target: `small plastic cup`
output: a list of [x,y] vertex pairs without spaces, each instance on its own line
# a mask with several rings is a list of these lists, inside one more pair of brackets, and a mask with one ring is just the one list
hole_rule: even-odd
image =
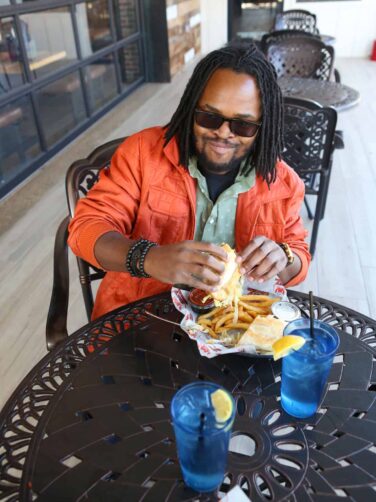
[[[227,462],[229,443],[235,412],[235,404],[231,395],[225,389],[214,383],[200,381],[185,386],[176,393],[171,403],[171,412],[176,440],[178,456],[184,479],[186,485],[198,492],[211,492],[217,489],[223,481]],[[214,408],[211,402],[211,394],[220,388],[228,394],[232,402],[232,414],[224,423],[216,420]]]
[[339,338],[335,329],[321,320],[314,320],[314,338],[310,337],[310,319],[302,318],[291,322],[285,327],[284,335],[304,336],[306,342],[301,349],[292,352],[283,358],[282,363],[281,402],[284,411],[297,418],[307,418],[311,416],[317,411],[334,357],[339,344]]

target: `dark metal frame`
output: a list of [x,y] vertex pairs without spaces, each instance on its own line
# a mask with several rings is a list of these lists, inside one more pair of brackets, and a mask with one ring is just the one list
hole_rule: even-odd
[[[26,48],[22,35],[18,37],[22,59],[21,63],[27,82],[23,85],[11,90],[0,97],[0,108],[4,105],[9,104],[23,97],[30,97],[31,106],[41,149],[41,153],[37,156],[17,175],[4,186],[0,188],[0,199],[65,146],[75,137],[91,125],[128,95],[145,80],[144,19],[140,0],[136,2],[139,31],[126,38],[118,40],[114,22],[114,12],[112,0],[107,0],[110,19],[110,27],[113,41],[110,45],[99,50],[87,57],[82,58],[76,18],[73,10],[77,4],[83,3],[83,0],[42,0],[18,4],[11,0],[11,5],[0,8],[0,17],[10,17],[14,19],[18,35],[21,33],[20,22],[20,15],[27,13],[33,13],[66,6],[70,12],[72,23],[74,40],[77,53],[77,61],[52,73],[37,79],[33,79],[29,68]],[[43,133],[36,95],[39,89],[75,71],[79,72],[86,116],[87,118],[49,148]],[[111,54],[115,55],[114,60],[118,95],[99,110],[91,111],[89,105],[88,89],[84,81],[84,68],[97,60]],[[136,42],[138,43],[142,69],[142,76],[121,92],[120,71],[119,62],[116,56],[119,50]]]
[[310,252],[313,258],[315,251],[318,232],[320,222],[324,217],[333,160],[333,152],[335,148],[344,148],[340,137],[336,136],[337,113],[333,107],[324,107],[314,101],[296,98],[284,98],[284,140],[285,146],[282,157],[299,175],[305,183],[306,195],[313,195],[317,197],[315,211],[311,210],[305,197],[305,203],[309,218],[313,220],[313,225],[310,244]]
[[[85,196],[90,188],[96,183],[100,170],[108,166],[112,156],[119,145],[123,142],[125,138],[120,138],[106,143],[97,148],[86,158],[75,161],[69,168],[66,175],[66,192],[69,215],[63,219],[59,226],[55,237],[53,270],[53,285],[46,325],[46,336],[47,348],[51,350],[68,336],[67,323],[69,296],[69,269],[67,240],[68,236],[68,226],[80,196]],[[79,271],[79,277],[88,321],[90,321],[94,303],[91,283],[104,277],[105,272],[92,266],[84,260],[77,256],[77,263]]]
[[[267,58],[275,67],[278,77],[286,76],[293,77],[293,76],[318,79],[323,80],[330,80],[333,74],[335,52],[333,47],[324,43],[319,36],[299,30],[278,30],[266,34],[262,37],[261,44],[261,49]],[[307,67],[303,69],[299,63],[304,56],[306,62],[311,63],[311,67]]]

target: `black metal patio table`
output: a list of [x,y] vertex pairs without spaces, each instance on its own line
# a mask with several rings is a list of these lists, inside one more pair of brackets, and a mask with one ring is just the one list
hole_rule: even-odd
[[315,101],[324,106],[332,106],[338,111],[344,111],[358,104],[360,100],[360,95],[358,91],[344,84],[330,81],[325,81],[316,79],[295,77],[280,77],[278,82],[284,97],[292,97],[308,99]]
[[[237,413],[232,437],[242,436],[253,442],[254,448],[240,451],[231,446],[227,474],[220,491],[225,492],[235,484],[239,484],[252,501],[274,500],[328,502],[341,499],[370,502],[375,499],[376,479],[376,321],[332,302],[317,297],[315,304],[315,316],[336,327],[340,336],[340,345],[320,408],[312,418],[299,421],[286,414],[279,405],[280,363],[269,359],[230,355],[208,359],[200,357],[196,346],[178,326],[164,321],[179,322],[180,315],[171,304],[170,295],[166,293],[125,306],[83,327],[40,361],[14,392],[0,415],[0,500],[99,500],[146,501],[217,500],[214,495],[200,495],[186,488],[181,479],[169,412],[170,399],[180,386],[198,379],[215,381],[231,391],[237,403]],[[307,316],[309,310],[307,294],[289,291],[289,298]],[[166,320],[149,316],[148,311]]]

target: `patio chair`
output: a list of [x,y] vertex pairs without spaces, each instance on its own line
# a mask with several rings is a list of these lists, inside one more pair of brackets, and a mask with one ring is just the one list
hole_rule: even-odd
[[277,15],[275,21],[274,30],[283,30],[287,29],[298,30],[314,34],[319,34],[319,31],[316,25],[317,20],[316,15],[310,12],[305,10],[294,9],[285,11]]
[[282,156],[283,160],[296,171],[305,184],[306,190],[306,196],[317,196],[314,214],[310,209],[306,197],[305,202],[309,218],[313,220],[313,224],[310,242],[310,252],[313,258],[315,252],[319,226],[320,222],[324,217],[331,173],[333,152],[335,148],[344,148],[341,136],[336,134],[337,112],[333,107],[323,107],[314,101],[295,98],[284,98],[284,150]]
[[329,80],[333,74],[334,54],[334,48],[323,43],[319,37],[296,30],[280,30],[263,35],[261,42],[261,48],[266,57],[274,66],[278,77],[297,77],[310,78],[324,80]]
[[[69,298],[69,269],[67,240],[68,236],[68,226],[71,218],[74,214],[75,208],[79,199],[84,196],[97,181],[100,170],[108,167],[112,156],[119,145],[123,142],[125,138],[120,138],[104,144],[94,150],[87,158],[75,161],[69,168],[66,175],[66,194],[69,214],[62,220],[56,233],[54,249],[54,256],[53,285],[46,326],[46,339],[48,351],[52,349],[68,336],[67,327],[68,304]],[[104,278],[105,272],[94,267],[84,260],[77,257],[79,276],[87,317],[90,322],[93,306],[93,299],[92,282]]]

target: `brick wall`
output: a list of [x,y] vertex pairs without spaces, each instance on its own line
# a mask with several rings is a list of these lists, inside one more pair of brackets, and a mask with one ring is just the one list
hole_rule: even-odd
[[201,27],[200,0],[167,0],[167,12],[168,34],[169,47],[170,67],[171,76],[175,75],[188,61],[201,52]]

